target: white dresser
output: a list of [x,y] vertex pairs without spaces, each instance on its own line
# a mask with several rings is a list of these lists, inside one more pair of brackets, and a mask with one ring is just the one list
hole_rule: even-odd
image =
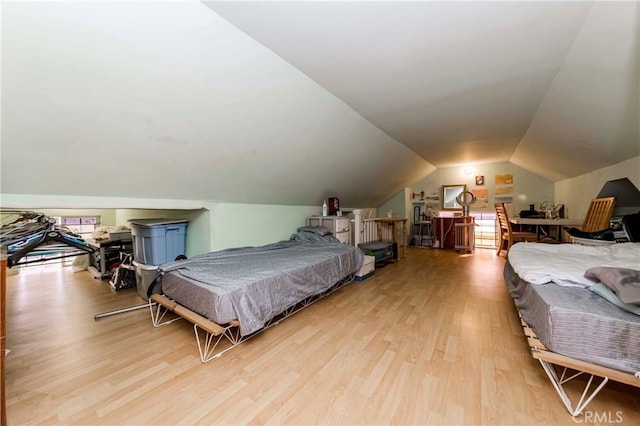
[[337,239],[346,244],[350,244],[350,238],[351,234],[350,229],[350,221],[349,217],[343,216],[312,216],[307,218],[307,226],[321,226],[330,230]]

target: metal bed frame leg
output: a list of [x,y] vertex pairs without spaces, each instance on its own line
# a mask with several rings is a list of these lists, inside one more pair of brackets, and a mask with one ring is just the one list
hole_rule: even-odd
[[609,379],[607,377],[603,377],[601,382],[591,393],[585,401],[585,399],[595,375],[591,374],[575,409],[572,407],[572,403],[564,388],[564,384],[582,374],[584,372],[579,372],[565,379],[565,375],[567,371],[567,367],[564,367],[561,377],[558,376],[552,363],[538,359],[547,374],[554,387],[570,414],[574,417],[578,416],[607,383]]
[[194,331],[199,352],[202,364],[210,360],[218,357],[222,355],[222,353],[219,353],[212,355],[213,352],[223,337],[225,336],[226,332],[219,335],[212,347],[211,345],[213,341],[216,336],[210,333],[205,331],[204,341],[201,341],[200,336],[198,330],[198,326],[194,324]]
[[[194,331],[202,363],[205,363],[215,358],[218,358],[228,351],[247,340],[256,334],[245,337],[241,336],[237,326],[234,334],[234,327],[227,327],[223,333],[217,336],[209,332],[203,329],[204,333],[204,340],[201,340],[199,331],[197,330],[201,327],[194,323]],[[230,346],[218,352],[215,352],[216,348],[224,336],[231,344]]]
[[[240,344],[261,333],[269,328],[328,295],[354,280],[354,274],[351,274],[338,283],[333,287],[320,294],[308,297],[297,304],[286,309],[280,315],[273,318],[266,323],[263,328],[253,333],[246,336],[241,335],[239,326],[229,324],[225,326],[220,325],[224,330],[219,334],[215,334],[193,322],[194,331],[202,364],[222,355]],[[178,320],[183,319],[178,312],[177,317],[169,320],[162,321],[166,313],[173,310],[151,300],[149,305],[153,327],[157,327],[169,324]],[[215,353],[215,351],[224,336],[229,342],[229,346]],[[201,329],[205,337],[201,338],[199,329]],[[154,313],[153,305],[157,306]]]
[[[149,307],[151,316],[152,324],[156,328],[165,325],[167,325],[179,320],[183,318],[178,316],[178,317],[162,322],[162,320],[167,312],[170,310],[155,302],[151,302],[147,305],[143,305]],[[153,307],[156,306],[155,314]]]

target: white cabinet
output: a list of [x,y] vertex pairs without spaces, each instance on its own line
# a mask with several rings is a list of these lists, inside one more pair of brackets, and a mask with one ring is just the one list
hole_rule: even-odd
[[312,216],[307,218],[307,226],[321,226],[326,228],[332,232],[335,237],[345,244],[350,244],[350,238],[351,234],[350,229],[350,219],[345,216]]

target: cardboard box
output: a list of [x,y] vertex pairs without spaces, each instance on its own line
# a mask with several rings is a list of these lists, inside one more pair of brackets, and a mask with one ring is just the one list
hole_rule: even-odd
[[108,234],[108,238],[110,241],[131,240],[132,238],[132,234],[131,230],[125,230],[127,231],[122,230],[124,231],[110,231]]
[[355,279],[359,281],[366,279],[373,275],[375,270],[375,257],[371,256],[365,255],[363,264],[359,270],[356,274]]

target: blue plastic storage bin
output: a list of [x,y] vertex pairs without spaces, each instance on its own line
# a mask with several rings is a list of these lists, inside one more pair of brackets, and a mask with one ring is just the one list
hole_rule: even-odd
[[155,219],[135,219],[130,220],[132,233],[132,241],[135,261],[147,265],[161,265],[165,263],[173,261],[177,256],[185,254],[185,238],[186,234],[187,220]]

